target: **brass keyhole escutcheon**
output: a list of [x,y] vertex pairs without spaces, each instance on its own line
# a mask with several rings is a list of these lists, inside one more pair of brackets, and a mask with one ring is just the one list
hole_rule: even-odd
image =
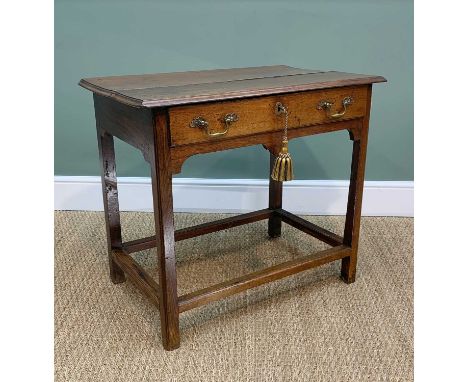
[[286,113],[287,111],[286,107],[280,102],[277,102],[275,105],[275,109],[274,107],[275,113],[278,117],[279,116]]

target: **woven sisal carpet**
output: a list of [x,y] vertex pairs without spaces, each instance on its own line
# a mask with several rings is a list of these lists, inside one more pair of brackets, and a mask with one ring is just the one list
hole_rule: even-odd
[[[227,299],[181,314],[181,348],[171,352],[164,351],[160,342],[158,312],[130,281],[114,286],[108,278],[104,222],[102,213],[88,212],[56,212],[55,283],[55,371],[56,381],[303,381],[413,381],[413,220],[404,218],[363,218],[362,224],[357,281],[348,286],[339,279],[339,261],[238,294]],[[179,294],[200,288],[328,247],[292,227],[283,224],[283,237],[272,240],[267,238],[265,221],[176,243]],[[151,235],[153,230],[151,213],[123,213],[122,219],[124,239],[128,240]],[[178,228],[216,219],[221,215],[177,214],[175,223]],[[312,221],[338,233],[342,233],[343,217],[308,217]],[[155,253],[151,250],[135,254],[135,258],[156,278]]]

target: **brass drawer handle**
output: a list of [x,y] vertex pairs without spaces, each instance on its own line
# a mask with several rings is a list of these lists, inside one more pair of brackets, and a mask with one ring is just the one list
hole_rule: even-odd
[[345,97],[342,101],[343,110],[342,111],[337,113],[331,114],[331,109],[333,104],[334,103],[329,101],[325,100],[320,101],[316,108],[319,110],[326,110],[327,116],[332,119],[336,119],[340,118],[345,115],[348,106],[350,106],[354,101],[352,97],[348,96],[349,97]]
[[232,123],[238,121],[239,118],[237,114],[233,113],[229,113],[224,116],[221,120],[225,123],[225,130],[220,132],[212,132],[209,127],[209,123],[203,117],[199,116],[193,119],[190,123],[190,127],[195,128],[199,128],[204,129],[207,135],[212,137],[225,135],[228,131]]

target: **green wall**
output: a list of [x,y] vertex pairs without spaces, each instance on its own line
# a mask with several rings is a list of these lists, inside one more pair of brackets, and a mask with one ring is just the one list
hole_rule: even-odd
[[[388,83],[374,85],[366,180],[413,180],[413,1],[396,0],[266,1],[176,1],[136,0],[132,1],[98,0],[55,0],[55,175],[99,175],[99,169],[91,92],[76,85],[81,77],[87,77],[282,64],[304,68],[343,71],[382,75],[388,79]],[[292,140],[290,146],[295,165],[295,174],[297,179],[348,179],[351,144],[345,132]],[[241,149],[192,157],[185,162],[180,176],[212,178],[267,178],[268,154],[260,145]],[[149,176],[148,167],[137,150],[118,141],[117,148],[118,172],[120,176]]]

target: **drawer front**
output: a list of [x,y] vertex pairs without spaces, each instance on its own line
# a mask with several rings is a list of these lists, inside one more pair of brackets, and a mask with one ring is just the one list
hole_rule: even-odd
[[[275,110],[276,102],[281,102],[289,110],[289,129],[362,117],[366,115],[368,87],[364,86],[359,86],[294,93],[230,101],[173,107],[169,109],[169,117],[172,145],[176,146],[225,139],[271,131],[281,130],[284,126],[284,115],[276,115]],[[346,102],[351,99],[350,105]]]

